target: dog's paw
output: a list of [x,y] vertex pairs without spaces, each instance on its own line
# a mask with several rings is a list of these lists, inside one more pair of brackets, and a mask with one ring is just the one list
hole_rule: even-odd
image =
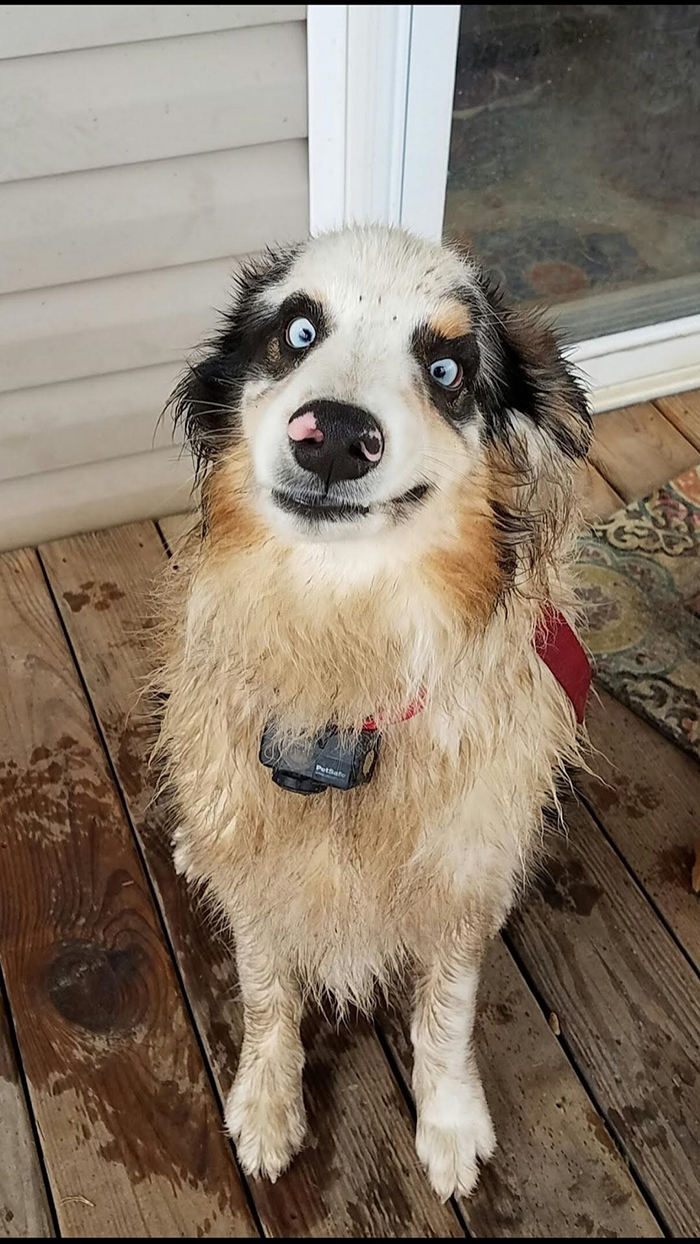
[[288,1087],[275,1091],[275,1076],[249,1073],[237,1078],[227,1100],[225,1115],[227,1131],[234,1141],[241,1166],[247,1175],[267,1177],[273,1184],[302,1147],[306,1131],[306,1118],[301,1088],[290,1094]]
[[426,1170],[433,1189],[443,1202],[453,1195],[468,1197],[475,1188],[479,1175],[479,1161],[485,1163],[491,1158],[496,1146],[496,1138],[481,1084],[443,1084],[423,1102],[418,1114],[416,1137],[417,1153]]

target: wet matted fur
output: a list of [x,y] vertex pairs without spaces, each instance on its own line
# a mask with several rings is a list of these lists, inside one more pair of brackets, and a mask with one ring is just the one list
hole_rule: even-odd
[[[234,934],[245,1014],[245,1040],[226,1118],[245,1170],[276,1178],[302,1143],[305,1128],[299,1019],[307,992],[365,1006],[394,971],[409,967],[415,978],[414,1041],[418,1152],[440,1197],[470,1192],[495,1142],[471,1044],[478,971],[485,945],[501,926],[541,848],[543,817],[563,765],[576,757],[579,743],[573,706],[533,648],[534,633],[547,601],[571,618],[572,472],[589,449],[590,423],[583,395],[546,326],[506,306],[471,258],[390,229],[346,230],[267,257],[243,270],[224,326],[183,380],[173,401],[201,470],[203,515],[164,591],[161,750],[174,800],[174,845],[177,868],[205,889]],[[303,797],[278,788],[257,758],[261,735],[269,719],[286,738],[313,733],[332,721],[351,733],[377,713],[384,719],[381,758],[368,786]],[[370,421],[382,439],[381,461],[355,478],[320,477],[298,463],[290,422],[322,404]],[[419,696],[425,707],[410,720],[400,719]]]

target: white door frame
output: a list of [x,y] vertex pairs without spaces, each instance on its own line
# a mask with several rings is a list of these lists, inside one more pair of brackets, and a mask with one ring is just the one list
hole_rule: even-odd
[[[309,106],[310,227],[313,235],[345,224],[375,222],[399,225],[433,240],[442,237],[460,9],[460,5],[307,5]],[[593,409],[598,411],[700,386],[700,318],[698,314],[578,342],[568,351],[589,385]]]
[[310,222],[312,236],[347,223],[379,222],[400,225],[434,240],[442,236],[460,5],[311,5],[307,7],[308,37]]

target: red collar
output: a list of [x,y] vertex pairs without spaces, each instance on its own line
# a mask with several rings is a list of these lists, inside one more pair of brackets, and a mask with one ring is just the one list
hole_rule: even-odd
[[[403,711],[399,716],[391,719],[392,724],[409,720],[423,710],[425,704],[426,694],[422,689],[419,694]],[[362,729],[365,731],[376,731],[381,729],[388,719],[380,713],[375,717],[370,717],[364,721]]]
[[[567,694],[573,706],[578,724],[583,724],[592,677],[591,666],[584,649],[575,633],[560,611],[548,604],[544,608],[542,617],[537,626],[534,641],[535,651]],[[422,691],[393,722],[403,722],[411,719],[424,709],[426,694]],[[381,715],[364,720],[363,731],[379,731],[388,720]]]

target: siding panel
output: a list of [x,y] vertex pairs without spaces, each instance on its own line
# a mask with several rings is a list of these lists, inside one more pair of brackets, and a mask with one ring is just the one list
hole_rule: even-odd
[[180,361],[214,326],[217,306],[224,306],[234,262],[233,258],[65,286],[7,295],[0,298],[0,392],[104,373],[152,366],[160,363]]
[[271,241],[296,240],[308,231],[308,178],[306,141],[298,140],[0,185],[0,294],[182,264],[260,249]]
[[187,457],[178,458],[176,451],[167,449],[0,482],[0,552],[64,536],[188,509],[191,497],[191,468]]
[[91,377],[0,394],[0,428],[2,432],[2,451],[0,455],[0,481],[44,471],[50,471],[126,455],[149,452],[154,448],[166,448],[172,443],[170,419],[158,419],[182,369],[179,363]]
[[16,59],[4,62],[0,76],[0,182],[218,150],[305,136],[307,131],[305,26],[297,22]]
[[302,5],[80,5],[26,5],[0,6],[0,59],[181,35],[299,20],[305,17],[306,6]]

